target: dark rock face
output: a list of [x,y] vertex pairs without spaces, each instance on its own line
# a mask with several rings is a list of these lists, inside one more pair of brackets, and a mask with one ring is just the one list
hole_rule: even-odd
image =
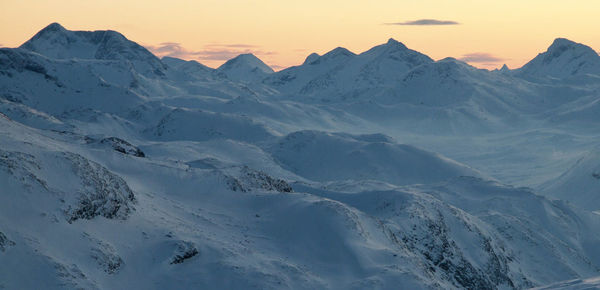
[[441,276],[445,280],[451,281],[457,287],[469,289],[496,289],[500,287],[518,288],[509,275],[510,271],[508,265],[512,260],[511,255],[504,252],[503,248],[498,245],[492,245],[492,241],[475,227],[467,225],[470,232],[478,236],[480,241],[478,245],[484,252],[487,262],[481,267],[470,262],[461,248],[451,236],[450,230],[443,215],[440,211],[436,215],[421,219],[425,216],[417,210],[413,213],[413,217],[421,216],[416,219],[411,231],[398,234],[403,245],[407,247],[410,251],[422,255],[431,275]]
[[5,252],[7,249],[8,248],[15,245],[16,244],[12,241],[8,239],[4,233],[0,232],[0,252]]
[[229,177],[226,181],[229,188],[234,191],[248,192],[253,190],[274,191],[284,193],[289,193],[294,192],[292,188],[285,180],[274,178],[261,171],[255,170],[245,166],[241,168],[239,177]]
[[177,247],[176,252],[174,256],[171,260],[170,264],[180,264],[193,257],[199,254],[199,252],[193,244],[189,242],[182,242],[177,245]]
[[118,272],[124,263],[124,262],[119,256],[114,253],[109,248],[103,247],[105,248],[96,248],[92,250],[92,258],[95,259],[99,266],[108,274],[114,274]]
[[111,146],[114,150],[121,153],[138,157],[145,157],[145,153],[137,147],[122,139],[115,137],[110,137],[99,140],[99,143],[102,144]]
[[102,216],[109,219],[126,219],[130,213],[134,210],[133,204],[135,200],[133,192],[122,178],[112,173],[102,166],[79,155],[68,153],[64,153],[69,160],[71,160],[73,170],[81,179],[83,185],[83,189],[79,197],[79,202],[74,206],[70,206],[67,211],[68,221],[71,222],[81,219],[91,219],[97,216]]
[[0,168],[12,175],[19,178],[27,188],[31,188],[35,184],[48,191],[48,185],[46,181],[38,177],[34,172],[36,170],[40,170],[41,168],[33,155],[21,152],[5,151],[0,150]]
[[[63,174],[74,175],[79,181],[79,187],[69,192],[61,193],[69,201],[65,212],[68,223],[81,219],[90,219],[99,216],[111,219],[126,219],[134,209],[133,205],[135,201],[134,193],[123,179],[102,166],[80,155],[68,152],[57,153],[52,153],[53,162],[63,163],[67,166],[71,166],[72,172],[67,172]],[[44,177],[46,171],[51,169],[46,167],[43,161],[36,158],[30,154],[19,152],[0,151],[0,168],[21,181],[27,190],[37,189],[58,194]],[[61,202],[66,201],[62,197]]]

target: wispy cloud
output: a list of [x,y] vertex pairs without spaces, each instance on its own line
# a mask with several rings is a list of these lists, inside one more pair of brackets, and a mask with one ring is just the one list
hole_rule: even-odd
[[187,58],[194,55],[197,52],[193,51],[190,51],[182,47],[179,43],[169,42],[163,42],[156,46],[150,45],[145,45],[146,48],[156,55],[160,57],[167,56],[181,58]]
[[470,63],[481,63],[485,64],[496,63],[501,62],[506,60],[506,59],[495,56],[489,53],[481,52],[476,52],[474,53],[464,54],[463,56],[459,58],[459,60]]
[[448,20],[426,19],[418,19],[420,20],[409,21],[390,23],[384,23],[387,25],[396,25],[415,26],[425,26],[446,25],[456,25],[460,24],[459,22]]
[[165,42],[158,45],[145,45],[145,47],[158,56],[161,57],[167,56],[185,59],[192,59],[202,61],[221,61],[228,60],[240,54],[248,53],[252,53],[258,56],[265,56],[277,54],[275,53],[277,52],[261,50],[258,46],[247,44],[210,44],[203,46],[203,49],[199,50],[188,50],[179,43],[171,42]]
[[259,46],[247,44],[209,44],[204,46],[205,47],[219,47],[236,48],[256,48]]

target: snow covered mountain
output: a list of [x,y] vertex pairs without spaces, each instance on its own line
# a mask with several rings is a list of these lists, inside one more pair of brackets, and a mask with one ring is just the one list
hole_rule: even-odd
[[42,30],[20,47],[56,59],[84,59],[117,60],[128,61],[137,71],[146,75],[153,75],[160,76],[164,75],[165,66],[161,63],[159,59],[146,49],[134,42],[128,40],[121,34],[115,31],[71,31],[67,30],[58,23],[52,23]]
[[204,79],[209,77],[213,74],[215,70],[202,64],[198,62],[193,60],[187,61],[180,59],[172,57],[166,57],[166,56],[160,59],[164,64],[178,71],[184,72],[186,76],[192,76],[197,78]]
[[261,60],[251,53],[241,54],[234,58],[227,61],[217,69],[218,72],[223,74],[232,80],[250,82],[259,80],[274,72],[272,68],[267,65]]
[[[15,289],[162,289],[166,288],[241,289],[520,289],[548,285],[555,287],[591,285],[600,272],[600,217],[597,206],[598,132],[594,125],[600,86],[594,80],[597,54],[587,47],[560,39],[521,70],[484,71],[452,58],[435,61],[393,39],[358,55],[339,47],[323,55],[310,54],[302,65],[275,72],[252,54],[240,55],[214,70],[197,62],[167,57],[160,59],[115,31],[70,31],[55,23],[48,26],[19,48],[0,48],[0,288]],[[525,187],[507,184],[506,176],[519,176],[528,182]]]
[[402,75],[417,66],[434,61],[428,57],[408,48],[403,44],[393,39],[389,39],[387,43],[375,47],[358,55],[351,52],[344,48],[339,47],[321,56],[312,53],[301,66],[293,67],[277,72],[262,82],[273,86],[287,95],[294,96],[298,95],[316,98],[324,96],[323,99],[330,101],[339,98],[351,98],[356,94],[371,90],[384,88],[401,79]]
[[546,52],[540,54],[517,71],[517,73],[525,76],[546,77],[550,77],[562,79],[580,75],[589,74],[600,75],[600,56],[591,47],[562,38],[556,38]]

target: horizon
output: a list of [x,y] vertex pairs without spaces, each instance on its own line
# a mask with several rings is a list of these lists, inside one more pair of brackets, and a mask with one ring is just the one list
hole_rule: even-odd
[[106,1],[95,3],[85,1],[59,0],[49,3],[9,0],[0,5],[0,46],[17,47],[49,23],[56,22],[71,30],[115,30],[161,56],[171,56],[187,60],[195,60],[210,67],[216,67],[240,53],[252,53],[276,70],[301,64],[310,53],[322,54],[338,46],[344,47],[353,52],[362,52],[386,39],[394,38],[412,49],[427,55],[436,60],[451,57],[464,61],[478,68],[494,69],[506,64],[512,69],[520,67],[540,53],[556,38],[564,38],[596,48],[600,47],[600,32],[590,28],[600,26],[600,21],[593,12],[600,10],[600,3],[592,0],[583,0],[577,5],[566,6],[560,1],[548,1],[534,0],[525,2],[514,0],[491,3],[473,3],[467,0],[446,1],[436,0],[414,2],[385,0],[367,5],[357,2],[340,1],[289,3],[269,0],[257,1],[197,1],[173,0],[166,5],[161,1]]
[[[262,58],[251,51],[242,51],[238,54],[232,55],[228,58],[216,63],[212,62],[206,63],[192,57],[182,57],[179,55],[174,55],[169,51],[162,50],[158,47],[150,45],[145,45],[140,43],[117,30],[107,29],[89,30],[71,29],[56,21],[54,21],[41,28],[22,43],[11,48],[17,48],[29,40],[42,30],[53,24],[57,24],[69,31],[102,31],[111,30],[121,34],[127,39],[141,45],[158,58],[168,57],[180,59],[188,61],[194,61],[211,68],[216,69],[230,60],[234,59],[242,55],[249,54],[253,55],[275,71],[280,71],[292,67],[301,65],[310,54],[313,54],[317,52],[309,52],[299,63],[288,66],[271,65]],[[342,46],[337,46],[323,53],[316,53],[320,56],[341,47],[357,55],[361,54],[376,46],[384,45],[392,39],[404,45],[409,49],[419,52],[430,57],[435,61],[439,61],[444,59],[451,58],[464,62],[474,67],[481,69],[492,70],[499,69],[505,65],[512,70],[520,68],[532,60],[535,56],[528,60],[520,66],[516,67],[512,67],[505,62],[499,62],[493,67],[481,66],[478,60],[488,57],[483,53],[474,53],[470,55],[466,55],[460,58],[452,56],[448,56],[436,59],[430,56],[425,53],[410,47],[400,40],[391,37],[384,42],[380,42],[362,51],[357,52]],[[547,47],[540,50],[538,54],[545,52],[548,47],[558,39],[565,39],[580,44],[588,46],[598,54],[598,51],[584,43],[582,43],[563,37],[555,37]],[[0,48],[7,47],[0,44]]]

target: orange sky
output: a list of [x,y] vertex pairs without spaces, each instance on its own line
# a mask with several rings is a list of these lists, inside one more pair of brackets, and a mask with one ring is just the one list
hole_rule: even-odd
[[[279,0],[168,0],[0,0],[0,46],[16,47],[51,22],[59,22],[68,29],[75,30],[113,29],[122,33],[130,39],[146,46],[187,59],[195,59],[214,68],[230,57],[243,52],[252,52],[276,69],[299,64],[312,52],[324,53],[340,45],[358,54],[392,37],[412,48],[437,59],[449,56],[460,58],[471,55],[470,64],[480,67],[495,68],[506,62],[511,68],[519,67],[549,46],[554,38],[563,37],[586,44],[595,49],[600,48],[600,0],[551,1],[533,0],[345,0],[307,0],[301,1]],[[386,25],[386,23],[401,23],[421,19],[430,19],[459,22],[453,25]]]

